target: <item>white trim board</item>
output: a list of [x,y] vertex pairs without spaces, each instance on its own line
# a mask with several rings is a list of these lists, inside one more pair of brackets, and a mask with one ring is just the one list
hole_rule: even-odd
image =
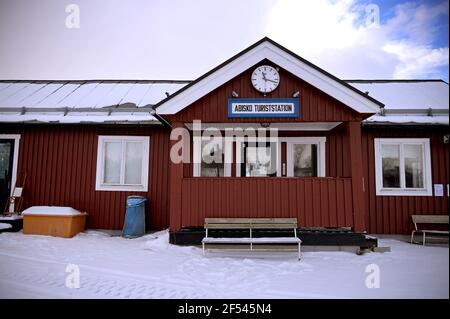
[[338,100],[356,111],[360,113],[377,113],[379,110],[379,105],[355,91],[329,76],[321,72],[273,44],[269,40],[265,40],[255,47],[226,64],[219,69],[205,77],[179,93],[169,98],[161,103],[156,110],[158,114],[165,115],[175,114],[228,81],[265,59],[267,59],[322,91]]
[[[343,122],[303,122],[295,123],[289,122],[291,123],[270,123],[269,127],[267,127],[268,132],[271,129],[276,129],[280,131],[329,131],[333,129]],[[201,122],[201,130],[212,129],[224,130],[228,128],[232,129],[237,128],[245,129],[249,128],[256,129],[254,130],[263,128],[260,123],[205,123]],[[193,129],[193,123],[186,123],[185,125],[189,130]]]

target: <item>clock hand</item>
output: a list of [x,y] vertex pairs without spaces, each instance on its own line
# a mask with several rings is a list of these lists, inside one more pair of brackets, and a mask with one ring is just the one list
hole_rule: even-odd
[[278,82],[270,79],[267,79],[265,78],[266,81],[270,81],[271,82],[276,83]]

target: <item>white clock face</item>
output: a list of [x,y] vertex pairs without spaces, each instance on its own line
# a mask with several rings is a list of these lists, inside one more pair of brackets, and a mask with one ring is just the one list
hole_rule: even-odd
[[278,86],[280,81],[280,77],[278,72],[273,66],[263,65],[256,68],[252,74],[251,79],[252,84],[257,91],[264,93],[273,92]]

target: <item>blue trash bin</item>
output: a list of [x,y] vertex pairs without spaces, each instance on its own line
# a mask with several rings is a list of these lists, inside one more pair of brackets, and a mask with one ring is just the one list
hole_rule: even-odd
[[124,225],[122,235],[123,237],[132,238],[141,236],[145,234],[145,203],[147,200],[145,197],[132,195],[127,198],[126,213]]

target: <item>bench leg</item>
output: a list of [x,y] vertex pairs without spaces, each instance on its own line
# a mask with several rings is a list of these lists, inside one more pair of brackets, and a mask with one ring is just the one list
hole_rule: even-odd
[[411,235],[411,239],[410,243],[413,244],[413,242],[415,231],[413,230]]
[[298,259],[300,262],[301,258],[301,245],[299,242],[298,247]]
[[205,256],[205,243],[202,243],[202,248],[203,256]]
[[426,234],[427,233],[423,232],[423,246],[425,246],[426,238]]

